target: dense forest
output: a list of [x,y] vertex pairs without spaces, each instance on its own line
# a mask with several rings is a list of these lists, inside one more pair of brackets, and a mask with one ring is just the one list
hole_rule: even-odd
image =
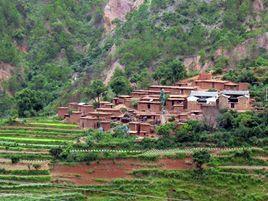
[[[112,22],[118,27],[111,32],[105,31],[104,8],[108,1],[104,0],[81,1],[71,0],[44,1],[28,0],[0,0],[0,7],[0,44],[0,57],[1,65],[8,65],[12,76],[7,80],[1,82],[0,105],[0,116],[16,115],[23,116],[32,116],[51,113],[55,107],[71,100],[86,101],[90,98],[88,92],[93,85],[91,81],[96,79],[105,80],[110,69],[115,65],[116,69],[108,82],[107,92],[104,98],[109,99],[115,95],[128,93],[134,88],[147,88],[151,83],[172,84],[179,80],[205,70],[224,75],[224,79],[249,82],[251,86],[252,93],[261,108],[265,105],[265,89],[268,79],[267,68],[268,64],[267,43],[266,45],[268,24],[267,0],[223,0],[204,1],[184,0],[156,0],[146,1],[138,8],[127,14],[125,21],[116,20]],[[197,64],[198,68],[187,65],[184,61],[188,58],[198,58]],[[231,52],[240,46],[239,51]]]

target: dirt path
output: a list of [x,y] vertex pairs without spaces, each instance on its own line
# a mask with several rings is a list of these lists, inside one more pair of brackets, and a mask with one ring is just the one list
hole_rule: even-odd
[[1,157],[0,162],[0,168],[2,168],[6,170],[29,170],[30,167],[30,170],[34,170],[33,164],[39,164],[41,165],[40,170],[49,170],[49,162],[47,161],[36,161],[34,160],[30,161],[22,160],[21,162],[14,164],[12,164],[10,159],[2,159]]
[[260,156],[256,157],[252,157],[255,159],[263,160],[264,161],[268,161],[268,157],[264,156]]
[[98,162],[94,162],[89,165],[84,164],[68,165],[58,164],[53,167],[51,171],[54,182],[58,183],[65,182],[69,182],[78,185],[100,184],[98,181],[110,181],[117,178],[132,178],[131,172],[134,170],[150,168],[156,168],[172,170],[179,169],[188,169],[193,167],[185,161],[188,160],[182,160],[162,159],[158,161],[153,162],[147,161],[143,161],[132,159],[120,159],[118,160],[102,160]]
[[48,150],[36,151],[23,151],[25,150],[20,151],[8,150],[0,150],[0,154],[2,153],[6,153],[10,154],[14,153],[14,154],[18,153],[16,154],[49,154],[49,151]]
[[239,169],[254,170],[263,170],[268,171],[268,166],[219,166],[220,168],[227,169]]

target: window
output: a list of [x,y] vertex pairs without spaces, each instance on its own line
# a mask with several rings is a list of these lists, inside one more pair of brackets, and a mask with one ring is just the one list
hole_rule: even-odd
[[147,104],[147,108],[150,109],[151,107],[151,105],[149,104]]
[[235,103],[231,103],[231,108],[235,108]]

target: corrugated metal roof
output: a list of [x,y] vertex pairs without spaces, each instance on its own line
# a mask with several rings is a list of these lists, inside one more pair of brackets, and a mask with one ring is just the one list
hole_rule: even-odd
[[197,96],[212,97],[217,97],[218,96],[218,92],[214,92],[200,91],[191,91],[190,96]]
[[244,91],[240,91],[230,90],[225,90],[221,92],[222,94],[227,95],[249,95],[249,91],[248,90]]

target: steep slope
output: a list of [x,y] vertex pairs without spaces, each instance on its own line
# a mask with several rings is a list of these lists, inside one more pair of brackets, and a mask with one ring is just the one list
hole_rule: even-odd
[[[221,51],[229,52],[233,47],[238,46],[250,38],[251,41],[256,39],[258,40],[261,35],[267,31],[267,6],[264,1],[257,0],[251,1],[242,1],[228,0],[224,1],[167,1],[161,2],[152,0],[151,5],[146,4],[140,9],[129,17],[128,21],[117,30],[117,34],[121,36],[117,45],[119,48],[119,52],[118,56],[126,66],[126,70],[135,66],[139,66],[139,68],[152,67],[156,67],[162,62],[169,59],[176,58],[186,59],[185,64],[191,64],[188,59],[193,58],[193,62],[199,59],[195,56],[200,56],[202,61],[197,62],[197,69],[203,66],[212,67],[216,64],[218,55],[214,53]],[[263,40],[256,43],[256,48],[261,48],[265,45]],[[229,56],[231,60],[235,53],[227,53],[220,56]]]
[[8,80],[11,76],[12,69],[15,68],[11,65],[6,63],[1,62],[0,65],[0,91],[1,89],[1,85],[4,81]]
[[114,28],[117,26],[112,22],[115,20],[125,21],[126,16],[127,14],[135,9],[137,9],[142,3],[143,5],[144,0],[109,0],[104,9],[104,14],[105,28],[107,32],[114,30]]
[[[43,93],[45,106],[56,99],[63,88],[67,86],[76,75],[83,71],[76,62],[81,61],[82,58],[87,57],[88,53],[97,46],[103,35],[103,11],[105,4],[105,0],[88,1],[84,0],[80,1],[73,0],[67,1],[60,0],[54,1],[37,1],[33,0],[25,1],[14,1],[2,0],[0,3],[0,62],[13,67],[12,71],[1,68],[1,77],[8,78],[12,72],[13,77],[5,86],[5,90],[14,95],[18,91],[26,87]],[[16,78],[21,77],[21,79]]]
[[[218,74],[238,67],[261,66],[265,70],[265,66],[268,59],[267,50],[268,14],[267,10],[268,0],[214,0],[210,1],[178,0],[110,0],[78,1],[74,0],[66,1],[61,0],[57,1],[12,1],[2,0],[0,4],[1,11],[0,26],[3,31],[1,32],[0,61],[15,66],[14,75],[6,85],[7,89],[13,94],[23,88],[28,88],[42,92],[45,98],[44,105],[58,105],[71,100],[83,100],[83,91],[89,84],[92,79],[100,78],[108,84],[117,65],[123,67],[128,79],[135,87],[142,74],[148,72],[151,77],[153,72],[169,62],[176,60],[182,60],[190,76],[198,71],[211,70]],[[246,67],[246,71],[253,70]]]

